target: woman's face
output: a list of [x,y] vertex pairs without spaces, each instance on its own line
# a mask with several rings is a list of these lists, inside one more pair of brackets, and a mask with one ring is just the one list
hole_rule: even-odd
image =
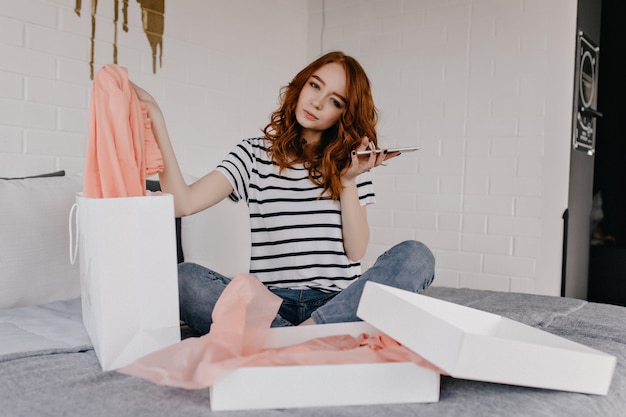
[[342,66],[336,63],[329,63],[316,70],[303,87],[300,93],[296,107],[296,119],[303,129],[303,138],[310,144],[318,143],[323,132],[337,123],[346,106],[346,75]]

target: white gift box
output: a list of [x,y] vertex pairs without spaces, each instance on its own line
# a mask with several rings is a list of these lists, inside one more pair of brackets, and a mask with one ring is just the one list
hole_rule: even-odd
[[[439,398],[440,374],[430,369],[418,366],[410,362],[392,363],[352,364],[331,365],[246,367],[238,369],[210,387],[211,407],[212,411],[308,407],[431,402],[437,402]],[[380,332],[365,322],[357,322],[281,328],[272,328],[265,347],[272,348],[288,346],[304,342],[316,338],[337,335],[347,335],[374,334]]]
[[[608,392],[616,363],[615,357],[566,339],[498,315],[375,283],[368,282],[365,287],[357,314],[365,322],[332,324],[271,329],[266,348],[294,345],[314,338],[345,334],[356,336],[363,333],[372,334],[382,331],[453,377],[497,383],[602,395]],[[245,367],[237,370],[210,388],[211,410],[231,410],[435,402],[439,400],[440,374],[432,370],[403,362],[394,363],[297,366]]]
[[361,318],[420,355],[453,377],[458,378],[540,388],[603,395],[608,393],[616,363],[615,357],[583,345],[501,316],[429,297],[374,283],[367,283],[361,298],[357,315]]

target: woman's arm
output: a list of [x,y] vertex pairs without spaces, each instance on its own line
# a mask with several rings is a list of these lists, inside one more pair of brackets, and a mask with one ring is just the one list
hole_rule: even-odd
[[358,261],[365,255],[369,240],[369,227],[366,214],[366,206],[361,206],[359,200],[356,181],[352,181],[349,185],[344,183],[344,188],[340,195],[343,242],[345,252],[348,258],[353,261]]
[[370,234],[366,211],[366,206],[361,206],[359,199],[356,180],[357,176],[381,164],[387,156],[382,153],[377,155],[373,153],[365,157],[360,157],[356,155],[356,151],[368,149],[369,145],[369,139],[364,137],[358,149],[353,152],[350,166],[342,173],[341,179],[343,187],[340,197],[343,241],[344,249],[348,258],[354,261],[358,261],[365,255],[369,241]]
[[152,96],[144,90],[136,85],[132,84],[140,100],[146,104],[152,124],[152,129],[163,158],[163,170],[159,175],[162,190],[173,195],[176,216],[184,216],[196,213],[219,202],[228,196],[234,190],[225,176],[217,171],[212,171],[191,185],[186,184],[175,155],[167,129],[162,111]]

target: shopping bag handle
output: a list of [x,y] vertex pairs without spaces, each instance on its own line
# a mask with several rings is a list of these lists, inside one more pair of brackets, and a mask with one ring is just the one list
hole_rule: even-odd
[[[75,203],[72,207],[69,214],[69,251],[70,263],[74,266],[77,256],[79,235],[78,231],[79,225],[78,219],[79,209],[78,205]],[[72,228],[72,218],[74,218],[74,231]]]

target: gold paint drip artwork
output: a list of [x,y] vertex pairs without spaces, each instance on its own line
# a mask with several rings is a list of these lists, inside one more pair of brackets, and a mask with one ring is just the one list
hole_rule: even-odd
[[[156,73],[157,63],[157,50],[158,56],[159,67],[162,67],[162,57],[164,25],[165,0],[137,0],[141,7],[142,26],[143,30],[147,37],[152,51],[152,67],[153,73]],[[98,0],[91,0],[91,26],[90,49],[90,77],[93,81],[94,75],[94,56],[96,25],[96,15],[98,4]],[[113,63],[117,65],[117,55],[118,51],[117,47],[120,4],[120,0],[114,0],[114,29],[113,52]],[[128,33],[128,0],[122,0],[122,30]],[[80,18],[82,6],[82,0],[76,0],[75,5],[75,12]]]

